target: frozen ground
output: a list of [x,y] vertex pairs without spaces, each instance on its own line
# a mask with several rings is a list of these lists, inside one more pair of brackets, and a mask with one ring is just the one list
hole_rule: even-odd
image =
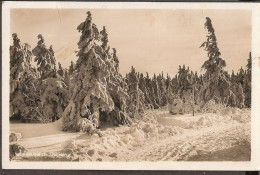
[[126,126],[114,127],[103,125],[101,131],[103,136],[101,138],[96,134],[90,136],[83,133],[70,133],[61,131],[61,121],[49,124],[31,124],[11,123],[11,131],[22,133],[22,138],[18,143],[27,149],[27,153],[21,155],[17,160],[29,160],[34,161],[39,160],[62,161],[136,161],[205,161],[209,160],[220,161],[250,161],[250,110],[242,109],[244,110],[227,108],[228,109],[221,110],[216,114],[209,113],[190,115],[191,114],[179,115],[170,115],[168,111],[162,110],[147,111],[143,120],[136,120],[132,126],[128,127]]

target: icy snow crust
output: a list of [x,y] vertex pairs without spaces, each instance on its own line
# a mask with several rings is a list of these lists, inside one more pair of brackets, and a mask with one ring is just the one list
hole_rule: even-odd
[[[131,126],[112,127],[107,124],[103,125],[101,129],[102,137],[97,134],[89,135],[82,133],[60,132],[61,120],[51,124],[40,124],[45,129],[41,131],[48,131],[45,135],[40,132],[32,134],[26,133],[30,130],[21,129],[20,125],[11,124],[11,131],[20,132],[23,138],[19,140],[19,144],[26,148],[27,152],[19,156],[14,160],[23,161],[171,161],[194,160],[203,160],[203,156],[209,158],[211,154],[221,155],[226,150],[236,148],[247,148],[245,156],[240,159],[238,154],[230,156],[226,154],[221,157],[215,155],[213,160],[250,160],[250,110],[246,109],[227,108],[217,111],[217,114],[209,113],[201,113],[194,116],[189,114],[179,115],[171,115],[168,111],[162,110],[147,110],[143,119],[135,119]],[[38,124],[26,124],[32,127],[39,127]]]

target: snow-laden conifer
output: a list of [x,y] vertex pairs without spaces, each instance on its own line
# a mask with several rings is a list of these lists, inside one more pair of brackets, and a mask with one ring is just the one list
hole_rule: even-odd
[[207,53],[208,58],[201,67],[206,71],[203,79],[204,83],[203,84],[204,89],[202,91],[204,104],[208,102],[206,101],[213,100],[218,103],[223,103],[227,104],[231,94],[230,90],[230,86],[231,86],[230,82],[225,75],[223,69],[226,65],[226,61],[221,58],[221,54],[219,50],[214,28],[213,27],[211,19],[208,17],[206,17],[205,27],[207,31],[207,41],[206,41],[199,47],[204,47]]
[[65,110],[63,114],[63,130],[82,130],[86,132],[92,132],[98,127],[100,122],[99,117],[101,111],[105,111],[109,112],[114,109],[114,103],[112,98],[109,93],[108,88],[108,84],[107,79],[110,74],[110,70],[112,66],[109,62],[108,57],[103,57],[106,55],[105,50],[99,45],[100,35],[96,26],[92,22],[92,17],[90,12],[87,12],[87,16],[86,20],[79,25],[77,29],[81,34],[78,44],[79,51],[77,52],[78,59],[74,68],[70,90],[70,98],[69,103]]
[[132,117],[137,117],[141,116],[141,115],[144,111],[144,95],[142,91],[140,90],[139,85],[139,81],[137,72],[136,72],[134,67],[132,65],[131,71],[130,73],[126,75],[128,87],[128,93],[130,97],[130,99],[128,103],[128,108],[129,112]]
[[35,119],[36,113],[34,107],[38,105],[39,97],[36,92],[37,91],[38,77],[39,79],[36,69],[32,67],[31,63],[32,59],[32,53],[30,49],[30,45],[26,43],[22,45],[16,33],[12,34],[13,44],[10,48],[10,117],[15,117],[18,119],[26,120],[30,120]]
[[[54,121],[61,117],[64,109],[67,103],[67,93],[66,86],[61,75],[60,76],[61,72],[57,73],[56,68],[56,61],[54,53],[51,45],[48,50],[43,37],[40,33],[38,36],[39,40],[36,47],[32,51],[35,57],[35,61],[37,62],[37,69],[40,74],[40,81],[37,87],[37,93],[40,97],[40,102],[35,109],[38,114],[38,121],[45,123],[49,122]],[[61,66],[59,63],[59,71],[61,71]]]
[[101,42],[102,42],[101,46],[104,51],[102,58],[104,60],[108,59],[109,60],[105,63],[108,65],[109,69],[109,75],[106,80],[107,80],[107,85],[109,94],[112,98],[114,104],[114,108],[111,112],[106,111],[102,112],[102,117],[105,121],[109,121],[116,125],[122,124],[126,124],[130,125],[131,121],[130,117],[127,112],[127,101],[129,98],[129,96],[127,92],[127,85],[124,79],[120,73],[119,72],[119,61],[116,50],[115,48],[112,49],[113,51],[111,55],[110,51],[110,47],[108,44],[108,35],[105,26],[103,26],[103,30],[100,32],[101,38]]

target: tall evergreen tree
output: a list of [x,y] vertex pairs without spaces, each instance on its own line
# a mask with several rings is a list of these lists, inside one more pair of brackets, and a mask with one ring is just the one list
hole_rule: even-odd
[[131,72],[126,76],[128,85],[128,93],[130,97],[130,99],[128,103],[129,104],[128,107],[129,112],[132,117],[137,117],[141,115],[144,111],[144,96],[142,92],[139,87],[139,81],[137,72],[136,72],[134,67],[132,65],[131,70]]
[[39,33],[38,38],[39,40],[36,47],[32,51],[35,57],[35,61],[37,61],[37,69],[40,73],[40,81],[37,88],[37,93],[40,97],[40,102],[34,110],[36,110],[39,116],[37,119],[44,123],[54,121],[61,117],[64,109],[67,104],[67,93],[66,86],[63,80],[64,72],[62,72],[62,68],[59,63],[59,73],[57,73],[56,68],[56,61],[54,53],[52,46],[48,49],[45,44],[43,36]]
[[[111,112],[114,108],[114,104],[112,98],[108,92],[107,79],[109,75],[109,68],[106,62],[108,62],[108,58],[102,58],[105,51],[98,44],[100,36],[97,28],[92,22],[92,17],[90,12],[87,12],[87,16],[86,20],[79,25],[77,29],[81,34],[78,44],[79,51],[77,55],[78,57],[74,70],[72,82],[72,86],[70,90],[70,101],[63,114],[63,130],[77,130],[75,131],[83,130],[87,132],[96,128],[99,127],[99,119],[100,111],[106,111]],[[89,123],[88,128],[82,128],[85,122]],[[82,120],[82,118],[87,118],[87,120]]]
[[207,16],[206,19],[205,27],[207,30],[207,41],[203,43],[200,47],[204,47],[207,53],[208,59],[209,60],[206,60],[202,66],[202,70],[203,69],[206,71],[204,77],[204,87],[203,91],[204,101],[205,103],[210,100],[214,100],[221,103],[223,102],[225,103],[227,102],[230,95],[230,83],[226,78],[224,74],[223,68],[226,66],[226,61],[221,58],[221,54],[218,47],[217,40],[211,19]]
[[162,103],[162,99],[161,90],[159,86],[158,80],[156,75],[154,74],[152,81],[152,86],[154,94],[155,105],[154,106],[156,109],[156,105],[157,103],[159,108],[160,107]]
[[100,31],[102,44],[101,46],[105,52],[104,51],[103,59],[108,59],[107,65],[109,68],[109,77],[107,78],[108,86],[108,91],[113,100],[114,104],[114,109],[110,112],[104,112],[102,113],[104,121],[108,121],[108,120],[112,121],[114,125],[125,124],[131,125],[131,120],[127,112],[127,101],[129,98],[127,91],[127,86],[122,76],[119,72],[119,61],[116,53],[116,49],[114,48],[113,47],[113,52],[111,55],[109,51],[110,46],[108,46],[108,35],[104,26],[101,32]]
[[252,88],[251,82],[252,66],[252,56],[250,51],[249,55],[248,62],[246,67],[247,67],[245,79],[243,86],[243,88],[245,95],[245,104],[247,107],[251,107],[251,86]]
[[35,111],[31,109],[35,106],[37,106],[38,98],[39,98],[36,94],[36,85],[38,81],[37,73],[35,69],[31,66],[32,54],[30,47],[27,43],[21,46],[20,40],[15,32],[12,36],[13,40],[13,44],[10,48],[10,117],[14,117],[17,119],[27,120],[31,120],[34,116]]

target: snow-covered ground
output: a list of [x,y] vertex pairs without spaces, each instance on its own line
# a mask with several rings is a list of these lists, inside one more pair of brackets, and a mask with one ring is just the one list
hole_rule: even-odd
[[227,108],[217,112],[216,114],[208,113],[195,114],[195,117],[189,114],[179,115],[171,115],[167,110],[158,110],[146,111],[144,118],[141,120],[136,119],[131,127],[126,126],[114,127],[103,124],[101,129],[102,137],[95,134],[91,136],[83,133],[70,133],[61,131],[61,127],[62,121],[60,120],[54,123],[46,124],[37,124],[11,123],[11,131],[22,133],[22,138],[18,143],[26,148],[27,152],[21,155],[17,160],[52,160],[59,161],[63,160],[86,161],[185,161],[207,160],[224,161],[246,161],[250,160],[250,110],[246,109],[239,109]]

